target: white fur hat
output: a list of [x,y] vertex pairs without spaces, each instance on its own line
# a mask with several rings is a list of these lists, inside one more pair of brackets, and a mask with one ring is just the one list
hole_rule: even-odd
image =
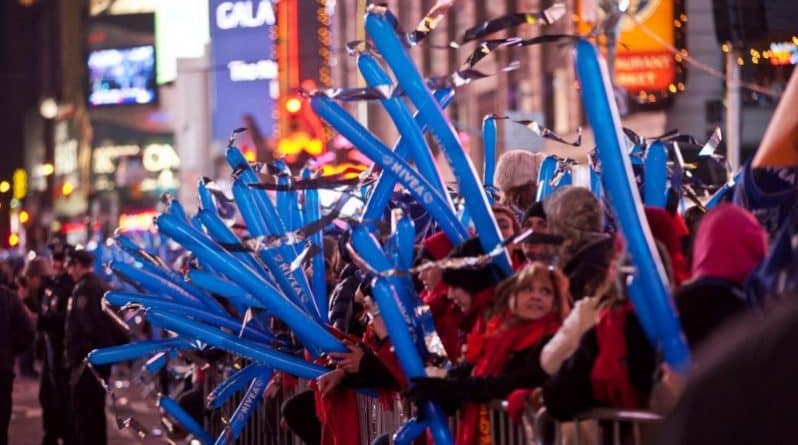
[[524,150],[508,150],[498,160],[494,177],[494,183],[497,188],[503,191],[529,183],[537,181],[540,164],[543,158],[543,155]]

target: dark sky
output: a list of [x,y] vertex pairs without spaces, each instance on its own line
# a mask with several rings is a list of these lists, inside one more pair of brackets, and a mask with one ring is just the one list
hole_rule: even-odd
[[[17,0],[2,0],[0,4],[0,162],[0,180],[10,180],[13,170],[23,166],[23,124],[25,111],[37,106],[39,78],[38,54],[39,42],[38,22],[43,6],[42,4],[27,8],[20,6]],[[0,197],[0,237],[0,247],[5,245],[8,227],[8,204],[9,194]]]

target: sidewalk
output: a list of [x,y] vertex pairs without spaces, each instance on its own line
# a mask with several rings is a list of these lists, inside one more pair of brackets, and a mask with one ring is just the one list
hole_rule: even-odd
[[[41,408],[38,401],[38,379],[32,379],[18,376],[14,381],[13,404],[9,433],[9,445],[38,445],[42,439]],[[144,400],[138,392],[139,388],[115,389],[120,417],[132,416],[150,431],[160,428],[158,412],[153,396]],[[150,437],[140,440],[132,429],[118,430],[110,407],[110,396],[107,400],[109,406],[106,412],[106,419],[109,444],[119,445],[162,444],[166,443],[165,437]]]

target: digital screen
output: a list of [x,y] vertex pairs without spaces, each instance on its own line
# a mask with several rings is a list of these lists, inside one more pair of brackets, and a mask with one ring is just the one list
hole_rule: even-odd
[[274,114],[275,103],[278,95],[278,67],[275,59],[273,30],[276,23],[275,6],[271,0],[209,0],[208,13],[210,24],[212,78],[213,88],[213,138],[226,141],[232,131],[251,122],[265,139],[272,136],[276,125]]
[[155,103],[157,98],[156,89],[156,74],[155,49],[153,45],[145,45],[127,48],[101,49],[90,52],[88,57],[89,79],[89,105],[94,106],[103,106],[149,104]]

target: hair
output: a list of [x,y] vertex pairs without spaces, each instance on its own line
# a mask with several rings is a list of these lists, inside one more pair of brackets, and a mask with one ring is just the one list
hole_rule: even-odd
[[[541,262],[533,262],[510,277],[504,280],[497,285],[493,311],[494,314],[501,313],[509,308],[510,301],[518,291],[529,286],[532,282],[543,279],[548,280],[552,285],[554,295],[553,310],[560,319],[563,319],[565,315],[565,308],[569,303],[568,278],[558,269],[545,264]],[[514,311],[515,307],[510,310]]]
[[491,209],[495,220],[495,214],[501,213],[507,215],[511,220],[513,227],[513,233],[518,234],[521,230],[521,224],[518,219],[518,216],[514,210],[510,207],[506,205],[493,203],[491,206]]
[[502,191],[500,202],[505,205],[509,205],[518,209],[528,209],[535,201],[538,187],[537,182],[532,181],[515,187],[512,187]]

